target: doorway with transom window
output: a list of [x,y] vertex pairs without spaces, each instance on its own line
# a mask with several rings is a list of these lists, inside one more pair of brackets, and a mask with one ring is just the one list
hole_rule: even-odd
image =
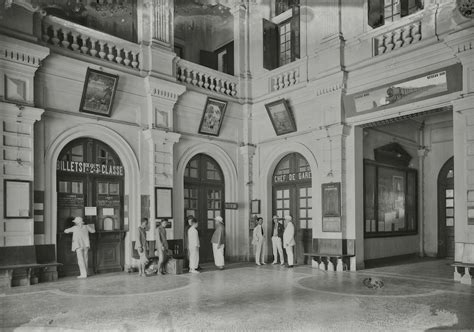
[[310,167],[306,159],[300,153],[290,153],[281,159],[275,169],[272,180],[273,198],[272,213],[282,218],[287,215],[291,215],[295,228],[295,239],[296,243],[295,250],[295,263],[302,264],[305,262],[304,253],[311,251],[312,241],[312,175]]
[[[215,223],[214,218],[218,216],[224,216],[224,199],[225,185],[222,170],[215,160],[206,154],[198,154],[189,161],[186,167],[184,175],[184,212],[185,216],[194,216],[198,222],[198,230],[200,242],[200,262],[209,262],[213,260],[213,254],[211,242],[211,238],[215,228]],[[185,224],[183,229],[186,231],[189,225]],[[187,219],[183,222],[187,223]]]

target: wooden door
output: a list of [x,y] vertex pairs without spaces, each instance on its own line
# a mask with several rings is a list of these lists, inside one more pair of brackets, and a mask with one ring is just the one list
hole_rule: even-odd
[[[213,261],[213,256],[211,240],[215,227],[214,217],[224,215],[224,187],[223,176],[219,166],[213,159],[206,155],[201,154],[194,157],[188,164],[185,171],[184,198],[185,216],[192,215],[198,220],[198,231],[200,242],[200,262],[209,262]],[[187,230],[187,225],[183,228]]]
[[311,173],[308,163],[301,154],[293,153],[286,156],[280,161],[275,170],[273,180],[273,214],[283,217],[286,215],[291,215],[295,229],[295,240],[296,244],[294,249],[295,263],[304,264],[305,262],[304,252],[310,252],[312,244],[312,202]]
[[[84,217],[84,207],[87,201],[86,190],[86,182],[84,178],[64,175],[57,179],[57,200],[58,204],[57,215],[57,261],[63,264],[58,271],[60,276],[66,276],[77,275],[79,271],[77,263],[76,253],[71,250],[72,246],[72,233],[65,234],[63,230],[75,226],[72,222],[73,218],[77,216]],[[89,273],[93,273],[93,260],[92,255],[89,255]]]
[[454,229],[455,225],[454,208],[455,204],[454,185],[454,158],[450,158],[441,169],[438,178],[438,257],[454,257]]

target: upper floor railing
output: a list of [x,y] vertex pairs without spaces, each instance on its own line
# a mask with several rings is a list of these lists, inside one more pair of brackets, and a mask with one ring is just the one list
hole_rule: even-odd
[[176,64],[176,77],[178,81],[200,88],[214,92],[234,97],[237,95],[237,89],[238,79],[231,75],[217,71],[213,69],[197,64],[181,59],[179,59]]
[[138,70],[142,69],[142,51],[140,45],[88,28],[57,17],[47,15],[43,16],[41,24],[42,32],[42,40],[46,43],[65,50],[82,54],[118,64],[129,68]]

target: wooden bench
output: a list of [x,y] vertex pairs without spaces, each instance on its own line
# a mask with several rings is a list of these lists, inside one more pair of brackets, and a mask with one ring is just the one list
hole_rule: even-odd
[[20,246],[0,247],[0,286],[11,288],[13,286],[35,284],[39,282],[58,280],[57,267],[62,264],[56,262],[55,247],[54,243],[49,245],[40,245]]
[[[348,270],[355,271],[355,265],[356,267],[355,259],[355,255],[349,254],[333,254],[327,253],[313,252],[311,253],[304,253],[304,256],[312,257],[312,265],[322,270],[335,271],[341,271]],[[334,259],[336,264],[334,264],[330,259]]]
[[[474,264],[458,262],[454,262],[454,263],[450,265],[454,267],[454,279],[455,281],[459,281],[463,284],[472,285],[472,277],[470,273],[470,269],[474,269]],[[459,272],[458,272],[458,268],[464,268],[464,275]]]

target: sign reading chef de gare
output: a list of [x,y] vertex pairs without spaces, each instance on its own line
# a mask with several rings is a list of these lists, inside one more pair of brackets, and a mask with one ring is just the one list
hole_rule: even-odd
[[109,165],[105,165],[93,163],[84,162],[68,161],[57,161],[57,170],[60,171],[75,173],[82,173],[102,175],[106,175],[123,176],[124,172],[123,166]]
[[282,183],[300,181],[309,180],[313,177],[311,171],[303,171],[305,172],[300,172],[284,174],[281,174],[273,176],[273,183]]

